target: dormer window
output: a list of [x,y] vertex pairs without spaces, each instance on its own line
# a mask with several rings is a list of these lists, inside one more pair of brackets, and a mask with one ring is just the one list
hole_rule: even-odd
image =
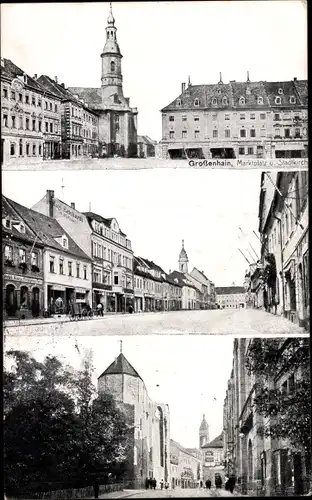
[[23,224],[19,224],[19,232],[24,233],[25,233],[25,226]]
[[178,99],[177,102],[177,106],[181,106],[182,104],[182,103],[181,99]]
[[281,88],[278,89],[278,94],[282,95],[283,93],[283,89]]
[[224,96],[222,100],[223,105],[227,105],[228,104],[228,100],[227,97]]
[[212,104],[215,105],[217,104],[217,99],[215,98],[212,99]]
[[275,104],[281,104],[281,98],[282,97],[276,96],[275,100]]
[[198,108],[199,104],[199,100],[197,97],[194,101],[194,106],[197,106]]
[[220,96],[221,92],[221,89],[218,89],[217,91],[217,95],[218,93]]
[[3,224],[5,228],[10,229],[11,229],[11,220],[7,218],[4,218],[3,220]]
[[248,95],[252,94],[251,93],[251,89],[248,87],[247,86],[246,93]]
[[245,105],[245,99],[242,95],[242,97],[240,97],[239,102],[240,105]]
[[295,104],[296,102],[296,98],[293,96],[291,96],[290,99],[290,104]]
[[65,237],[63,237],[62,240],[62,245],[64,248],[68,248],[68,239]]
[[263,97],[258,97],[257,100],[257,104],[259,105],[263,105]]

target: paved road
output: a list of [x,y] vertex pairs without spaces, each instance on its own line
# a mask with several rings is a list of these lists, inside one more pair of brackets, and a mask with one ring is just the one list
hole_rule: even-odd
[[[236,495],[222,489],[214,489],[208,490],[203,488],[201,489],[197,488],[191,489],[185,489],[175,488],[177,489],[162,490],[158,489],[154,490],[146,490],[138,492],[132,493],[129,489],[127,493],[124,491],[119,493],[119,497],[117,491],[114,498],[167,498],[195,498],[199,497],[203,498],[216,497],[235,497]],[[104,499],[108,496],[103,495],[98,498]]]
[[10,326],[5,324],[4,333],[8,335],[95,335],[168,334],[233,334],[247,336],[274,334],[280,334],[292,336],[307,334],[304,329],[281,317],[258,310],[238,310],[231,310],[181,311],[153,313],[145,313],[118,315],[112,315],[99,319],[94,319],[69,322],[60,322],[40,324],[29,324]]

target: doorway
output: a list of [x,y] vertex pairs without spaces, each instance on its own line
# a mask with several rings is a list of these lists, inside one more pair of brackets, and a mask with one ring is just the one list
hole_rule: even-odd
[[17,309],[17,296],[15,286],[11,284],[10,284],[6,286],[6,311],[8,316],[15,316]]

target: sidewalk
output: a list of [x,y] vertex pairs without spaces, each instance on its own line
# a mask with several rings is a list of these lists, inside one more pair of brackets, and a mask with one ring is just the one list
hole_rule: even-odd
[[125,498],[130,497],[137,494],[143,493],[146,490],[132,490],[124,489],[124,490],[107,493],[100,495],[99,494],[99,499],[106,499]]
[[25,319],[7,320],[3,321],[3,327],[15,327],[33,325],[40,325],[57,323],[78,322],[82,322],[99,320],[104,319],[109,316],[130,316],[130,313],[105,313],[104,316],[98,316],[86,317],[78,319],[72,319],[67,315],[55,316],[47,318],[39,317],[41,318],[31,318]]

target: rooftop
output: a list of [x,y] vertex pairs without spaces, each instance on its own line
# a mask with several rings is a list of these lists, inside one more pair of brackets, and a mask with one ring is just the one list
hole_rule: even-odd
[[237,294],[245,293],[245,288],[242,286],[231,286],[227,287],[215,287],[215,291],[217,295]]
[[222,433],[213,440],[211,442],[207,443],[201,447],[202,449],[205,448],[223,448],[223,433]]
[[126,358],[123,353],[120,353],[119,355],[111,365],[97,378],[100,378],[107,375],[118,374],[125,374],[142,379],[138,373],[129,362]]

